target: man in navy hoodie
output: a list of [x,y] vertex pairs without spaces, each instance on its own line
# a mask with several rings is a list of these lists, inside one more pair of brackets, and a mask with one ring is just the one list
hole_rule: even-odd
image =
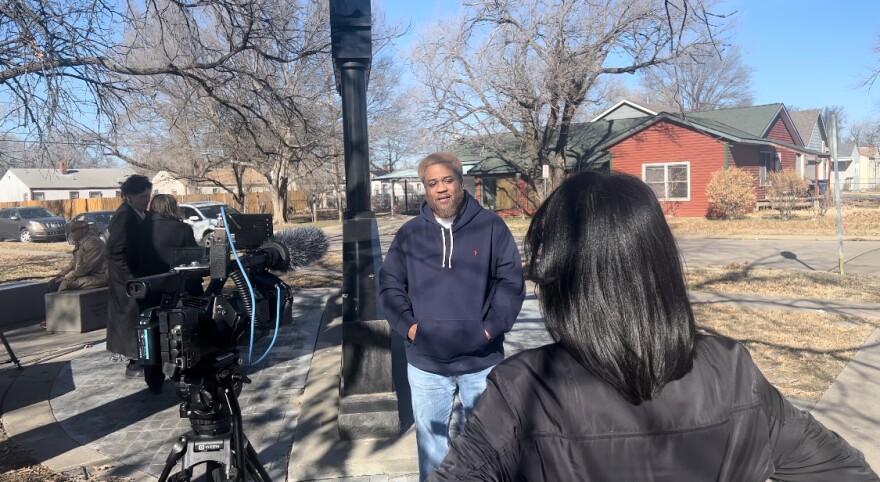
[[462,188],[462,166],[460,160],[450,153],[437,152],[419,161],[418,174],[426,189],[426,201],[422,206],[420,215],[404,224],[396,235],[386,255],[380,274],[380,295],[385,315],[393,329],[406,339],[406,350],[419,457],[420,480],[424,480],[433,469],[438,466],[448,451],[450,422],[454,395],[458,393],[467,418],[485,388],[487,373],[504,358],[503,348],[504,334],[511,329],[524,301],[524,284],[520,255],[512,234],[500,217],[484,209]]

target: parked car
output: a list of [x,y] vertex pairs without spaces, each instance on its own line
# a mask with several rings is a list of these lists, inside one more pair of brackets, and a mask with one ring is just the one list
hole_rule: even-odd
[[103,241],[106,242],[108,234],[108,228],[113,215],[115,211],[109,210],[104,210],[100,211],[94,211],[81,213],[74,217],[70,222],[80,221],[84,221],[88,223],[91,231]]
[[221,207],[224,208],[226,213],[235,214],[241,214],[238,210],[221,202],[211,201],[198,201],[179,205],[182,212],[183,221],[192,226],[195,239],[201,246],[210,246],[213,229],[221,212]]
[[36,206],[37,207],[19,207],[0,210],[0,239],[17,239],[23,242],[28,242],[40,240],[45,241],[64,241],[66,237],[65,232],[66,220],[44,208]]

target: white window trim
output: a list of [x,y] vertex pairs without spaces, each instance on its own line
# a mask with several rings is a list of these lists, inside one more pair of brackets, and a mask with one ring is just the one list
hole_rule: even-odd
[[[761,188],[770,185],[767,179],[767,175],[772,172],[776,172],[781,170],[781,157],[778,152],[763,150],[759,152],[759,162],[758,167],[759,171],[758,176],[758,184]],[[774,169],[771,170],[764,161],[764,155],[766,154],[770,157],[769,161],[774,163]],[[764,180],[761,179],[761,172],[762,168],[764,173]],[[776,168],[778,164],[779,169]]]
[[642,164],[642,181],[647,183],[646,178],[646,171],[648,167],[657,167],[661,166],[664,167],[664,187],[667,195],[668,195],[669,185],[668,166],[674,166],[685,165],[687,168],[687,197],[681,198],[671,198],[669,197],[657,198],[661,201],[691,201],[691,167],[689,161],[678,161],[680,162],[657,163]]

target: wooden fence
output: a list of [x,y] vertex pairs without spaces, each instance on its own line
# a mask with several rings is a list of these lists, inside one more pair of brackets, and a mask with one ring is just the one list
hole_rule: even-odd
[[[26,201],[0,203],[0,209],[12,207],[31,206],[41,206],[67,219],[71,219],[78,214],[85,212],[117,209],[122,202],[121,198],[115,197],[111,198],[89,198],[50,200]],[[272,194],[269,192],[247,193],[243,207],[237,204],[230,193],[175,195],[179,203],[184,203],[198,201],[218,201],[237,208],[242,208],[244,213],[272,213]],[[309,210],[306,193],[301,191],[288,191],[287,208],[295,213]]]

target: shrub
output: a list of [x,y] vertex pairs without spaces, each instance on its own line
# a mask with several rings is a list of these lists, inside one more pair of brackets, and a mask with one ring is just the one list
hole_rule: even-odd
[[754,189],[755,179],[749,172],[738,168],[732,168],[724,170],[715,171],[707,187],[707,192],[710,208],[710,215],[726,219],[741,218],[754,209],[756,201]]
[[794,209],[802,205],[806,206],[810,185],[809,181],[800,177],[798,173],[789,169],[779,171],[768,172],[766,192],[768,200],[770,201],[771,207],[779,212],[779,216],[783,219],[788,219],[792,217]]

